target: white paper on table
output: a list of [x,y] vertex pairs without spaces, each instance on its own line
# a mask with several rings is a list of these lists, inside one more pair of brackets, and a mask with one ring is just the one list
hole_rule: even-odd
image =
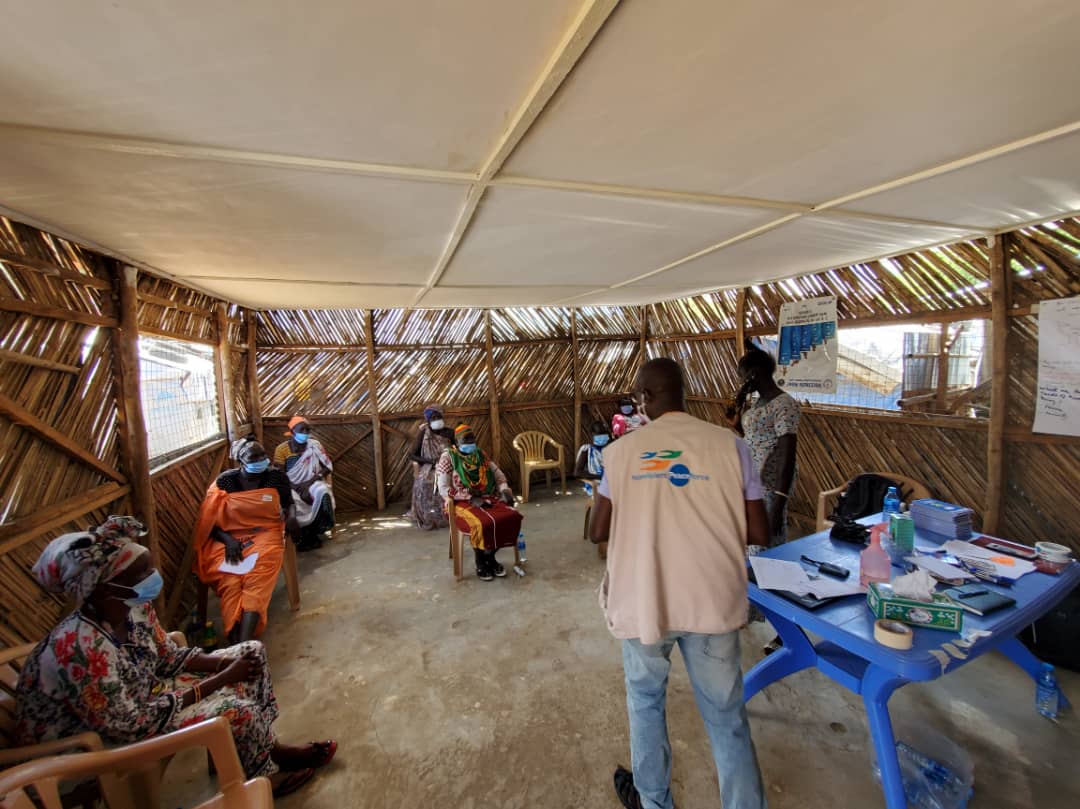
[[[959,558],[975,559],[993,565],[997,577],[1015,580],[1035,570],[1035,566],[1032,562],[958,540],[949,540],[941,547],[947,552]],[[1009,560],[1009,564],[1003,564],[993,560],[1004,557]]]
[[231,563],[225,560],[218,568],[220,572],[238,575],[244,575],[250,572],[254,569],[258,556],[258,552],[256,551],[247,556],[239,563]]
[[940,578],[949,579],[975,579],[976,577],[965,569],[949,564],[943,560],[928,556],[908,556],[906,560]]
[[823,576],[811,580],[806,570],[799,563],[757,556],[749,558],[759,587],[766,590],[784,590],[800,595],[810,594],[818,598],[828,598],[861,593],[866,591],[860,586],[858,571],[854,572],[847,580],[838,580]]

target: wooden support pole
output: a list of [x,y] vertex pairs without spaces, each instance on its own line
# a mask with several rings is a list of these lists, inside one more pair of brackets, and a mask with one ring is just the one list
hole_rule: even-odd
[[747,290],[745,287],[738,290],[736,299],[735,326],[736,357],[741,357],[745,350],[744,348],[746,320],[746,304]]
[[381,511],[386,508],[385,495],[382,432],[382,428],[378,402],[377,379],[374,344],[375,340],[373,314],[373,310],[369,309],[365,313],[365,335],[367,355],[369,404],[371,414],[373,434],[373,445],[377,508]]
[[[112,332],[120,401],[118,403],[121,458],[128,476],[135,516],[143,522],[148,532],[145,542],[155,559],[160,559],[155,505],[150,475],[148,445],[140,391],[140,371],[138,349],[138,273],[134,267],[121,266],[116,273],[118,328]],[[157,608],[164,610],[164,596],[158,598]],[[179,575],[188,575],[185,570]]]
[[570,449],[570,455],[576,458],[576,450],[582,434],[582,420],[581,416],[582,404],[582,397],[579,362],[579,346],[577,324],[577,309],[571,309],[571,316],[572,375],[574,402],[574,429],[572,445]]
[[76,375],[80,373],[80,368],[76,366],[61,363],[32,356],[16,351],[5,349],[0,349],[0,361],[17,363],[29,366],[54,370]]
[[1000,530],[1002,504],[1005,488],[1004,430],[1008,406],[1008,343],[1009,329],[1008,306],[1008,236],[1003,234],[994,237],[990,252],[992,368],[991,373],[991,399],[987,446],[987,486],[982,531],[993,535]]
[[488,378],[489,398],[489,415],[491,426],[493,456],[500,465],[502,458],[501,420],[497,381],[494,368],[493,351],[493,337],[490,310],[484,309],[485,335],[485,347],[486,351],[485,360]]
[[647,359],[648,325],[648,305],[640,306],[640,324],[639,345],[638,366],[644,364]]
[[84,312],[80,312],[65,308],[49,306],[31,301],[12,298],[0,298],[0,311],[10,312],[48,318],[100,327],[114,327],[118,324],[115,319],[106,316]]
[[940,327],[939,341],[939,348],[937,356],[937,382],[935,394],[935,405],[938,412],[946,412],[950,346],[949,339],[949,324],[942,323]]
[[245,311],[247,350],[247,369],[249,400],[249,412],[252,424],[252,428],[259,442],[263,443],[263,422],[261,412],[261,398],[259,388],[257,372],[257,349],[256,332],[257,328],[255,311],[249,309]]
[[230,441],[239,438],[235,412],[235,389],[233,381],[231,352],[229,336],[228,305],[220,301],[216,306],[215,332],[216,340],[216,377],[218,388],[218,399],[221,423],[225,426],[226,433]]

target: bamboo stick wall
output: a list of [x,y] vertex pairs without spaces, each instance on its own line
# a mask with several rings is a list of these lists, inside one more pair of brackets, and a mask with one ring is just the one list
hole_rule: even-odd
[[[467,420],[519,488],[513,436],[524,429],[542,429],[565,445],[568,468],[593,419],[609,420],[619,395],[628,390],[642,356],[673,356],[686,367],[691,413],[721,423],[734,391],[739,336],[775,333],[777,312],[784,301],[825,294],[838,294],[841,326],[905,322],[934,322],[991,317],[993,251],[985,244],[966,243],[742,290],[730,290],[652,306],[445,311],[248,311],[158,277],[139,274],[134,317],[140,331],[219,346],[224,428],[232,435],[259,432],[272,452],[293,413],[308,415],[335,462],[335,490],[341,511],[369,510],[383,501],[405,510],[413,475],[408,459],[424,405],[441,402],[451,420]],[[66,606],[38,589],[28,570],[48,539],[148,502],[155,505],[157,556],[167,583],[162,607],[177,621],[190,602],[190,530],[206,485],[228,462],[225,436],[146,476],[138,472],[121,389],[121,289],[123,273],[114,261],[33,229],[0,219],[0,490],[0,645],[39,638]],[[1038,338],[1037,301],[1080,294],[1080,221],[1067,221],[1020,230],[1006,237],[1007,403],[1004,407],[1000,533],[1023,540],[1054,538],[1080,550],[1080,513],[1072,493],[1080,474],[1080,439],[1031,435]],[[994,423],[969,418],[864,412],[804,406],[792,532],[811,528],[816,494],[867,468],[900,472],[923,479],[937,495],[984,511],[993,464]]]

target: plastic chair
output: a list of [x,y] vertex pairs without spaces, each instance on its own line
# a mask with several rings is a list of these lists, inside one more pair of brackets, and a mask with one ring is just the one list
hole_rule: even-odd
[[[458,528],[456,517],[456,502],[451,498],[445,498],[444,502],[449,524],[450,551],[449,555],[456,581],[461,581],[464,577],[464,533]],[[515,544],[514,550],[515,558],[514,566],[520,566],[521,562],[519,550]]]
[[5,809],[32,809],[35,805],[24,789],[33,786],[44,809],[62,809],[58,788],[60,782],[90,778],[97,779],[108,809],[147,809],[161,804],[144,802],[133,788],[147,773],[157,771],[163,761],[186,749],[207,748],[217,771],[218,793],[193,809],[261,809],[274,806],[270,781],[263,776],[246,781],[227,720],[223,716],[124,747],[38,759],[0,772],[0,808]]
[[[105,750],[98,733],[86,732],[68,737],[30,745],[17,745],[14,734],[16,726],[16,693],[18,678],[23,664],[37,644],[30,643],[0,650],[0,769],[43,758],[76,751],[92,752]],[[160,780],[170,759],[162,759],[158,772],[146,772],[132,787],[140,805],[152,806],[160,791]],[[94,806],[99,794],[96,784],[82,785],[65,797],[69,805]],[[188,645],[183,632],[169,632],[169,636],[179,647]]]
[[[513,439],[513,445],[520,455],[520,471],[523,502],[529,502],[530,477],[533,472],[544,471],[546,475],[546,482],[549,489],[551,485],[551,470],[558,470],[561,479],[562,491],[566,491],[564,464],[564,448],[550,436],[540,431],[527,431],[519,434]],[[554,446],[558,456],[554,459],[546,457],[546,449],[548,445]]]
[[[299,579],[297,565],[297,553],[295,544],[290,537],[286,536],[284,557],[281,570],[285,577],[286,589],[291,611],[299,611],[301,603]],[[209,586],[196,577],[197,583],[197,611],[199,626],[205,626],[207,619],[208,608]]]
[[[817,531],[830,530],[834,523],[827,519],[829,498],[838,496],[845,491],[851,483],[850,479],[841,486],[819,493],[816,512]],[[875,472],[871,473],[897,482],[905,490],[911,489],[909,500],[927,498],[932,496],[927,486],[920,481],[910,477],[890,472]]]

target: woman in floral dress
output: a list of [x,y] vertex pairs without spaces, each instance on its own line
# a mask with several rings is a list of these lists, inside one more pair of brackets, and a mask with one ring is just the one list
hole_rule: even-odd
[[18,733],[21,743],[30,744],[90,731],[97,732],[108,746],[132,743],[219,716],[229,719],[239,756],[248,777],[272,776],[276,796],[295,791],[332,759],[338,745],[331,741],[291,747],[278,742],[271,726],[279,713],[262,644],[257,641],[244,642],[211,654],[173,644],[159,624],[151,602],[161,592],[162,578],[152,566],[147,548],[132,541],[146,531],[131,517],[113,517],[93,531],[62,535],[48,544],[32,571],[45,590],[70,596],[78,606],[32,651],[21,672],[17,690]]

